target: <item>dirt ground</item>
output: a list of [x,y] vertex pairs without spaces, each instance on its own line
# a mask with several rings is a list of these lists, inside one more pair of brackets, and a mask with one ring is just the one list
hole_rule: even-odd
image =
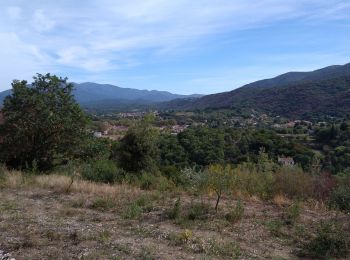
[[[237,202],[233,200],[224,199],[217,214],[212,208],[215,199],[192,198],[185,194],[166,194],[159,192],[150,192],[130,193],[111,198],[92,193],[76,192],[63,192],[45,187],[30,186],[32,187],[3,188],[0,192],[0,250],[16,259],[277,259],[298,259],[303,257],[303,244],[312,237],[316,226],[325,219],[336,218],[344,223],[350,223],[350,215],[322,210],[313,210],[302,208],[300,216],[291,224],[286,218],[286,207],[252,200],[243,201],[244,213],[234,221],[228,221],[224,215],[234,208]],[[179,196],[181,203],[180,210],[176,217],[169,217]],[[199,205],[210,202],[210,207],[204,209],[204,213],[197,213],[202,210]],[[192,216],[188,213],[195,204],[199,208]]]

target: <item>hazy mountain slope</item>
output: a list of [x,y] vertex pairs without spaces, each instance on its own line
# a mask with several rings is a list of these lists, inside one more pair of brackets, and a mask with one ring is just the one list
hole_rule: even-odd
[[[118,104],[123,105],[134,104],[144,104],[169,101],[176,99],[192,97],[199,97],[202,95],[183,95],[173,94],[169,92],[152,90],[153,91],[146,90],[142,90],[127,88],[123,88],[112,85],[106,84],[100,84],[88,82],[79,84],[74,83],[75,87],[73,93],[77,101],[82,105],[86,107],[94,106],[99,106],[104,103],[107,99],[109,104]],[[0,102],[2,102],[5,97],[11,93],[11,90],[7,90],[0,93]]]
[[305,117],[316,114],[339,115],[350,112],[350,63],[342,66],[332,66],[311,72],[293,72],[284,74],[275,78],[255,82],[229,92],[208,95],[198,99],[185,102],[175,100],[163,105],[163,109],[175,109],[192,110],[196,109],[241,108],[258,110],[264,112],[268,112],[275,115],[279,115],[289,117]]

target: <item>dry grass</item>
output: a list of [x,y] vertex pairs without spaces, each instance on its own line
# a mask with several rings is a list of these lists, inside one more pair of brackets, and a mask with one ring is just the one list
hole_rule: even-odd
[[47,175],[26,176],[22,173],[18,171],[13,171],[5,173],[5,181],[4,186],[13,189],[23,187],[29,187],[33,186],[45,189],[49,189],[55,191],[59,193],[64,193],[69,192],[74,193],[79,193],[102,196],[107,197],[123,197],[127,196],[130,198],[134,198],[139,196],[141,192],[140,188],[126,184],[119,184],[113,185],[97,183],[87,181],[79,179],[75,179],[68,192],[68,187],[70,186],[71,182],[71,178],[67,176],[55,174]]
[[22,185],[23,185],[24,181],[23,175],[21,172],[17,171],[10,171],[5,173],[5,177],[4,186],[10,188],[16,188]]
[[274,204],[275,204],[281,207],[288,206],[292,204],[292,201],[286,197],[286,196],[282,194],[277,194],[279,195],[274,196],[273,200],[272,200]]
[[[343,223],[349,223],[350,216],[340,213],[325,211],[317,211],[307,207],[311,206],[322,210],[324,205],[316,204],[312,201],[304,203],[299,217],[291,224],[285,224],[285,208],[292,202],[284,196],[280,195],[273,197],[273,204],[252,196],[237,193],[233,196],[224,196],[219,212],[214,212],[212,198],[208,196],[198,197],[182,191],[172,197],[171,193],[162,193],[158,191],[143,191],[136,187],[127,184],[113,185],[101,184],[75,179],[68,193],[67,188],[71,182],[71,177],[56,174],[36,176],[27,176],[19,172],[8,172],[4,181],[6,187],[0,191],[0,249],[10,253],[17,259],[101,259],[236,259],[296,259],[301,243],[310,239],[314,233],[320,221],[336,217]],[[245,213],[235,221],[229,223],[226,216],[237,204],[237,198],[241,198]],[[176,216],[171,218],[165,213],[174,209],[174,203],[177,198],[181,199]],[[204,217],[200,216],[203,203],[210,203]],[[188,219],[189,212],[196,214],[194,219]]]

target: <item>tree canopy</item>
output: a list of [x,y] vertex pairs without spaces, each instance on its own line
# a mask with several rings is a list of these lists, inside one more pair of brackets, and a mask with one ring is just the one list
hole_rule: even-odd
[[1,161],[14,168],[29,168],[34,164],[39,168],[44,170],[49,169],[58,164],[66,161],[75,156],[79,153],[79,148],[83,141],[86,134],[86,129],[87,119],[84,113],[74,99],[72,94],[73,84],[67,82],[67,78],[63,78],[48,74],[45,75],[37,74],[32,84],[28,85],[26,81],[22,81],[14,80],[12,84],[12,95],[6,97],[4,101],[4,106],[2,110],[4,118],[4,122],[0,127],[0,136],[2,136],[0,155]]

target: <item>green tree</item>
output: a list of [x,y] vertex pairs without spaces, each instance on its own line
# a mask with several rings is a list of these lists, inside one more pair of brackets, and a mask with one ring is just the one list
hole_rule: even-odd
[[12,94],[4,99],[4,106],[2,110],[5,121],[0,127],[0,136],[2,136],[0,155],[1,160],[11,167],[18,168],[29,168],[34,164],[41,170],[47,170],[76,156],[80,149],[79,148],[86,136],[86,128],[87,120],[83,112],[72,96],[73,85],[67,82],[67,78],[62,78],[48,74],[45,75],[37,74],[32,84],[28,85],[26,81],[22,81],[14,80],[12,84]]
[[151,123],[152,119],[147,117],[141,122],[130,128],[126,134],[122,139],[119,146],[115,149],[117,149],[116,153],[120,167],[129,172],[151,171],[156,169],[159,159],[159,151],[157,145],[158,134],[157,130],[153,127]]

